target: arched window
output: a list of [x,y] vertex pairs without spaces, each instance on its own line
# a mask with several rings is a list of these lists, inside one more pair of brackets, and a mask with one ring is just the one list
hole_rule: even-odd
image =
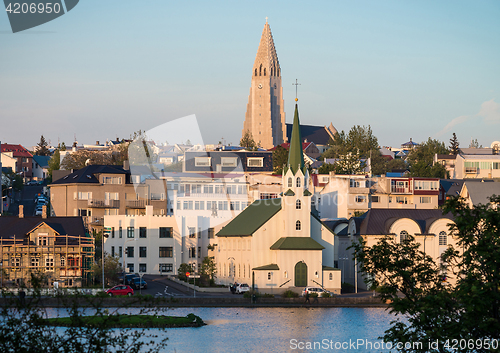
[[447,244],[447,233],[445,231],[441,231],[439,234],[439,243],[440,247],[441,245],[446,246]]
[[331,273],[329,273],[329,280],[332,281],[333,279],[333,274]]
[[243,265],[243,278],[247,277],[246,276],[245,274],[246,270],[246,266],[244,265]]
[[255,76],[257,76],[257,69],[255,69]]
[[288,187],[293,187],[293,181],[292,177],[289,177],[288,180]]
[[264,75],[265,77],[266,75],[266,69],[265,67],[263,71]]
[[241,268],[239,263],[238,266],[238,277],[241,277]]
[[405,230],[404,230],[400,232],[400,243],[402,243],[407,240],[408,236],[408,232]]
[[301,201],[302,200],[298,199],[296,201],[296,209],[299,210],[301,209]]
[[263,75],[262,74],[262,65],[261,63],[259,70],[259,76]]
[[272,275],[272,273],[270,272],[268,272],[268,276],[266,277],[268,277],[268,281],[271,281]]
[[297,231],[301,230],[301,223],[298,219],[296,222],[296,230],[299,230]]
[[300,187],[301,185],[301,181],[300,177],[297,177],[296,182],[296,187]]

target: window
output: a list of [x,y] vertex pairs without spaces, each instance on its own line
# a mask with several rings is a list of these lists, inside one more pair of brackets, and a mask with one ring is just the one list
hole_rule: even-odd
[[[38,245],[41,246],[47,246],[48,244],[48,237],[46,236],[39,236],[38,241]],[[41,234],[42,233],[38,234],[41,235]],[[46,232],[45,234],[47,234]]]
[[235,201],[230,201],[230,210],[239,210],[239,202]]
[[237,158],[235,157],[221,157],[221,163],[222,167],[236,167],[237,165]]
[[147,238],[147,228],[145,227],[140,227],[139,229],[140,233],[139,231],[139,237],[142,238]]
[[160,227],[159,230],[159,238],[172,238],[173,236],[173,228],[171,227]]
[[263,167],[263,157],[259,158],[257,157],[249,157],[247,160],[247,166],[250,167]]
[[111,246],[111,256],[114,257],[115,255],[115,246]]
[[267,277],[268,281],[271,281],[272,277],[272,272],[268,272]]
[[301,209],[301,201],[302,200],[298,199],[296,201],[296,209],[299,210]]
[[111,237],[114,238],[115,238],[115,228],[113,227],[111,227]]
[[296,230],[301,230],[301,223],[298,219],[298,221],[296,221]]
[[134,238],[134,227],[127,227],[127,238]]
[[147,257],[147,247],[139,247],[139,257],[143,257],[143,258]]
[[431,203],[431,197],[420,197],[420,203]]
[[92,199],[92,192],[80,192],[76,193],[75,191],[76,197],[74,197],[78,200],[88,200]]
[[193,201],[183,201],[183,209],[186,210],[192,210],[193,208]]
[[260,193],[260,199],[273,199],[278,198],[278,194],[276,193]]
[[219,201],[218,204],[218,209],[221,210],[228,210],[228,202],[226,201]]
[[196,234],[195,227],[188,227],[188,230],[189,238],[196,238]]
[[159,264],[160,273],[161,272],[173,272],[173,264]]
[[288,184],[287,184],[289,188],[293,187],[293,178],[289,177],[288,180]]
[[196,256],[196,248],[194,247],[190,247],[189,250],[189,258],[195,258]]
[[355,198],[355,202],[358,203],[365,203],[366,201],[366,196],[362,195],[357,195]]
[[357,188],[361,187],[360,186],[360,182],[354,179],[350,179],[350,187]]
[[122,227],[119,227],[119,238],[122,238]]
[[134,264],[132,263],[128,263],[127,266],[128,270],[129,268],[129,273],[133,273],[135,272],[134,269]]
[[200,167],[204,167],[211,166],[211,158],[209,157],[195,157],[195,166]]
[[172,258],[173,256],[173,247],[159,247],[159,257],[164,258]]
[[78,216],[83,217],[88,217],[92,216],[92,210],[90,209],[79,209],[78,212]]
[[104,176],[103,179],[103,184],[122,184],[122,178],[120,177],[110,177]]
[[331,273],[329,273],[329,280],[332,281],[333,279],[333,274]]
[[198,227],[198,233],[197,231],[198,238],[201,238],[202,232],[201,227]]
[[198,247],[198,258],[201,258],[201,247]]
[[132,258],[134,257],[134,247],[127,247],[126,250],[127,257]]
[[143,264],[139,264],[139,272],[147,272],[147,264],[141,263]]
[[119,246],[119,251],[118,256],[121,258],[123,254],[123,251],[122,246]]
[[39,258],[33,258],[32,256],[31,261],[31,267],[39,267]]
[[401,243],[405,242],[408,238],[408,234],[409,235],[407,231],[405,230],[404,230],[400,232],[400,243]]
[[442,246],[446,246],[447,244],[447,233],[445,231],[441,231],[439,234],[439,245]]
[[381,197],[372,195],[370,196],[371,198],[371,202],[374,203],[378,203],[380,202],[380,198]]
[[54,259],[51,257],[47,257],[45,263],[46,261],[45,267],[46,265],[46,271],[50,271],[53,270],[54,264]]
[[301,187],[301,181],[300,177],[297,177],[296,180],[296,187]]
[[204,210],[204,201],[195,201],[195,210]]
[[214,228],[209,228],[208,231],[208,239],[213,239],[214,237]]

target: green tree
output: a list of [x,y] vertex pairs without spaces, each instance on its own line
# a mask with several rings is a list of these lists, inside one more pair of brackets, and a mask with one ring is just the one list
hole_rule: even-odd
[[23,190],[24,186],[24,184],[22,176],[18,174],[16,174],[13,179],[13,187],[14,191],[19,191]]
[[240,146],[245,148],[249,150],[257,150],[257,144],[256,144],[250,131],[248,130],[247,130],[240,141]]
[[387,162],[387,171],[390,172],[394,170],[398,170],[407,169],[408,167],[406,163],[403,159],[397,158],[396,158]]
[[61,169],[68,170],[74,169],[76,170],[81,169],[88,165],[109,165],[113,164],[113,160],[111,154],[107,152],[95,151],[84,150],[80,150],[70,154],[66,154],[60,165]]
[[471,138],[471,141],[469,145],[469,148],[482,148],[482,145],[479,145],[479,144],[477,139],[473,140]]
[[335,164],[328,163],[324,162],[318,169],[318,174],[328,174],[332,171],[336,171],[336,167]]
[[[119,273],[123,272],[122,265],[120,259],[109,254],[105,253],[104,268],[105,283],[108,287],[119,283]],[[102,254],[92,267],[92,272],[95,278],[97,278],[102,284]]]
[[427,141],[422,143],[410,152],[406,160],[409,165],[410,175],[414,177],[427,177],[446,178],[446,170],[444,166],[440,164],[434,164],[434,158],[435,154],[448,154],[449,152],[445,146],[444,143],[429,137]]
[[181,263],[181,264],[178,269],[178,274],[177,276],[180,280],[187,281],[186,273],[189,272],[189,273],[193,273],[193,269],[192,268],[189,264],[185,263]]
[[287,165],[289,151],[285,148],[280,145],[274,149],[272,153],[273,163],[273,173],[276,174],[282,174],[283,170],[283,167]]
[[60,168],[60,154],[59,149],[55,149],[54,153],[48,163],[48,168],[49,178],[52,179],[52,174],[54,170],[59,170]]
[[36,155],[43,156],[49,156],[50,154],[50,152],[47,147],[48,145],[43,135],[41,135],[40,141],[37,145],[36,151]]
[[200,271],[201,276],[206,276],[209,280],[211,285],[214,284],[217,272],[216,264],[215,262],[215,258],[212,256],[206,256],[203,260],[202,265]]
[[[486,339],[500,339],[500,214],[497,209],[500,204],[500,197],[492,196],[490,204],[469,208],[462,199],[453,198],[445,202],[444,212],[451,212],[455,223],[450,225],[450,233],[457,238],[457,249],[450,245],[438,263],[421,249],[421,245],[411,235],[401,242],[396,242],[393,236],[386,236],[375,245],[370,247],[362,240],[352,246],[361,271],[367,274],[368,282],[372,287],[377,289],[378,296],[389,303],[390,311],[395,314],[405,316],[405,321],[393,321],[383,337],[384,341],[393,343],[422,342],[424,347],[405,347],[401,352],[446,352],[452,350],[444,348],[447,342],[451,345],[453,339],[484,343]],[[483,352],[492,351],[484,346],[474,345],[474,349],[462,349],[463,352]],[[452,275],[456,278],[456,284],[443,281],[443,276]],[[439,349],[430,349],[428,342],[437,342]]]
[[451,139],[450,140],[450,146],[449,148],[450,154],[455,155],[456,155],[460,152],[458,139],[455,132],[453,135]]

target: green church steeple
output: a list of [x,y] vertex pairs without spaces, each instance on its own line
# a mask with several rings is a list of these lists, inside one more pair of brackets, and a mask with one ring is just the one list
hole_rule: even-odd
[[298,109],[298,104],[296,103],[292,130],[292,134],[289,149],[288,165],[287,167],[291,169],[292,173],[295,175],[299,169],[302,170],[303,174],[306,175],[306,169],[304,161],[302,146],[302,140],[301,136]]

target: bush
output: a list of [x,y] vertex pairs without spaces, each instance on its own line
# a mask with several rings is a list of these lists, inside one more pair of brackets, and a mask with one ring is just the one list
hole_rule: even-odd
[[273,294],[265,293],[261,295],[261,297],[266,298],[274,298],[275,296]]
[[311,293],[310,296],[312,298],[318,298],[318,293]]
[[321,297],[325,298],[329,298],[333,296],[329,293],[331,292],[323,292],[321,296]]
[[283,293],[283,297],[288,298],[295,298],[299,296],[299,294],[290,290],[288,290]]

